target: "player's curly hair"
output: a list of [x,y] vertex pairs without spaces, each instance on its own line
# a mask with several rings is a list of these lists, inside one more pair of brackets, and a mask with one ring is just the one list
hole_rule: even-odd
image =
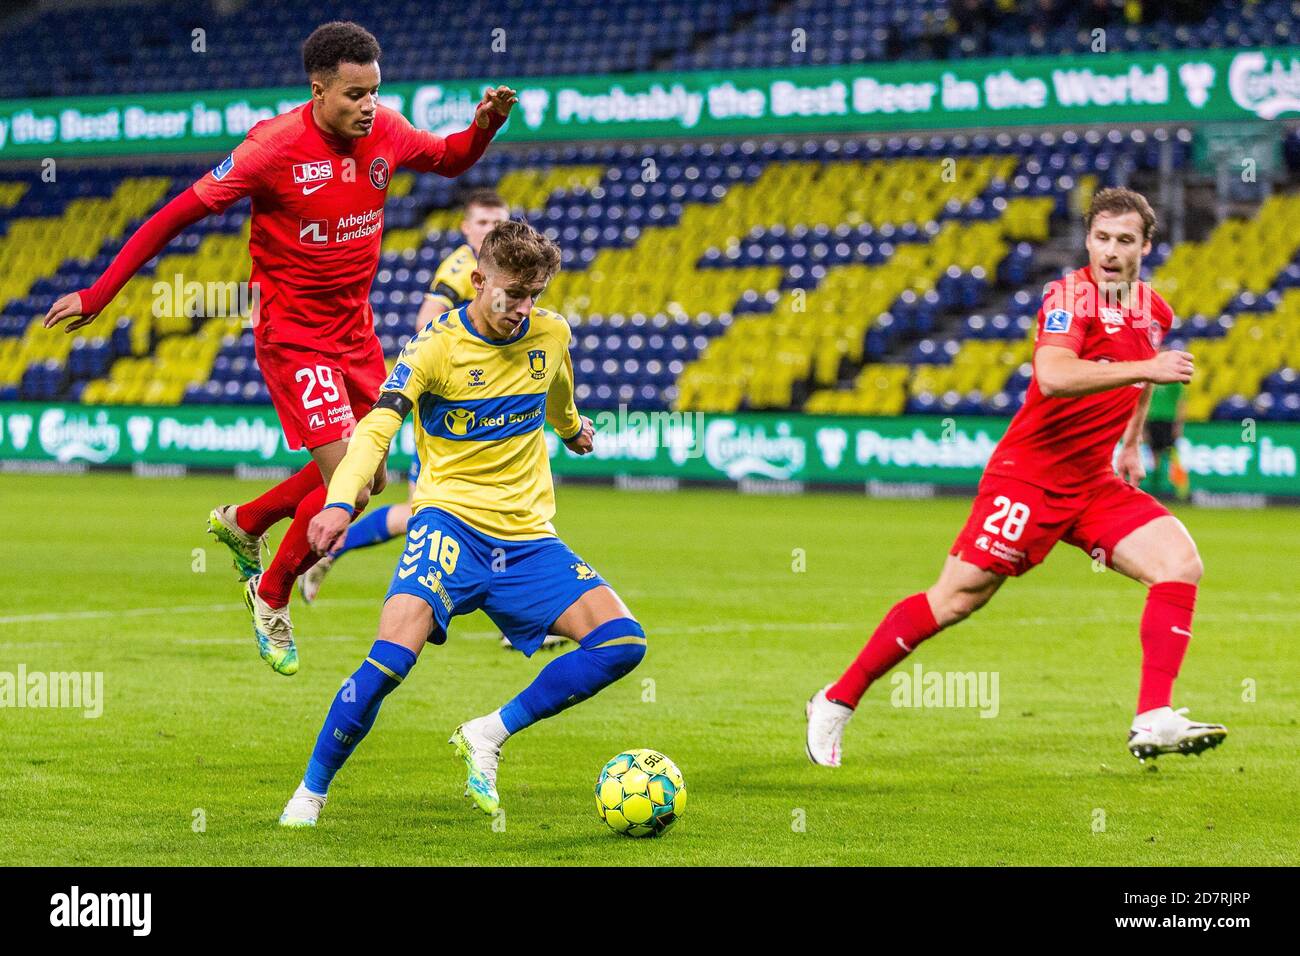
[[316,28],[303,44],[303,63],[309,77],[333,75],[341,62],[363,65],[378,61],[381,51],[378,41],[371,33],[356,23],[348,21],[332,21]]
[[1129,212],[1137,212],[1142,220],[1144,241],[1152,239],[1158,226],[1155,214],[1147,199],[1136,191],[1121,187],[1103,188],[1094,194],[1084,219],[1085,229],[1090,231],[1093,220],[1097,214],[1120,215]]
[[496,225],[483,240],[478,256],[480,264],[487,264],[511,275],[548,281],[559,271],[561,256],[559,247],[527,223],[511,220],[507,220]]

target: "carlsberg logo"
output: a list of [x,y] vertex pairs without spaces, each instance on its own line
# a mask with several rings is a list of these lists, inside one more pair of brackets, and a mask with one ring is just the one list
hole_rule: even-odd
[[476,103],[464,89],[449,95],[440,85],[428,85],[417,88],[412,99],[411,116],[414,125],[443,136],[464,129],[474,118]]
[[38,427],[38,439],[43,450],[57,461],[65,463],[75,460],[83,460],[98,464],[106,462],[118,452],[120,445],[120,427],[109,422],[107,413],[100,411],[92,419],[84,415],[70,416],[60,409],[49,409],[40,416]]
[[1283,114],[1300,112],[1300,62],[1293,57],[1288,67],[1279,59],[1270,61],[1263,52],[1247,52],[1236,55],[1229,68],[1228,85],[1229,91],[1236,104],[1266,120],[1272,120]]
[[709,423],[704,432],[704,451],[706,460],[710,466],[725,473],[730,480],[756,476],[778,480],[788,480],[797,476],[803,469],[806,458],[805,440],[791,434],[791,425],[785,421],[777,423],[771,436],[762,425],[742,427],[732,419],[721,419]]

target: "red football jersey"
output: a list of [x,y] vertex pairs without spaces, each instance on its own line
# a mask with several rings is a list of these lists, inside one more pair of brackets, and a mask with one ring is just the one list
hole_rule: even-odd
[[414,128],[399,112],[379,106],[370,134],[356,139],[340,138],[319,128],[308,104],[255,125],[228,158],[193,185],[198,197],[215,213],[244,196],[252,196],[252,217],[249,247],[252,260],[251,280],[258,290],[258,313],[253,316],[255,332],[262,343],[292,345],[327,353],[343,353],[374,335],[369,292],[378,265],[386,193],[394,169],[405,166],[421,171],[438,171],[447,148],[443,137]]
[[[1016,478],[1048,489],[1075,490],[1113,474],[1112,456],[1141,394],[1142,384],[1119,387],[1085,396],[1046,398],[1039,389],[1035,375],[1029,383],[1026,400],[992,454],[984,472]],[[1136,282],[1129,304],[1105,301],[1087,266],[1049,284],[1037,317],[1035,351],[1045,345],[1067,348],[1083,359],[1102,362],[1138,361],[1153,358],[1174,317],[1170,306],[1145,283]]]

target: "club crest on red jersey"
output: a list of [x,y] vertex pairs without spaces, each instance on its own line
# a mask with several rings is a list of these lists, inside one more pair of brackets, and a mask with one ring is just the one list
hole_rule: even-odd
[[372,185],[377,189],[384,189],[388,184],[390,177],[390,169],[386,160],[382,157],[377,157],[372,162],[369,169],[369,178]]
[[1163,329],[1158,321],[1151,319],[1148,324],[1148,332],[1150,341],[1153,348],[1159,348],[1163,338]]

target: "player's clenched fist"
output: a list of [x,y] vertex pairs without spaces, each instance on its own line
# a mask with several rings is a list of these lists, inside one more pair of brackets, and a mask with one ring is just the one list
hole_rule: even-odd
[[1164,384],[1177,382],[1186,384],[1190,381],[1194,372],[1194,359],[1191,353],[1177,350],[1160,352],[1153,359],[1149,360],[1150,372],[1148,380],[1156,384]]
[[339,507],[327,507],[315,516],[309,524],[307,535],[308,543],[315,553],[322,556],[330,553],[339,545],[351,522],[351,516],[346,509]]
[[482,99],[476,108],[475,117],[475,122],[478,127],[486,129],[489,125],[490,119],[487,111],[494,111],[504,117],[508,116],[513,105],[518,102],[516,91],[506,86],[502,85],[494,88],[485,89]]
[[571,451],[579,455],[584,455],[591,452],[594,446],[594,424],[587,416],[581,416],[582,426],[578,434],[565,442],[566,447]]
[[89,324],[95,319],[94,315],[87,316],[83,314],[83,306],[80,292],[73,292],[60,297],[50,308],[43,321],[44,328],[53,328],[66,319],[72,319],[65,328],[65,332],[72,332]]

